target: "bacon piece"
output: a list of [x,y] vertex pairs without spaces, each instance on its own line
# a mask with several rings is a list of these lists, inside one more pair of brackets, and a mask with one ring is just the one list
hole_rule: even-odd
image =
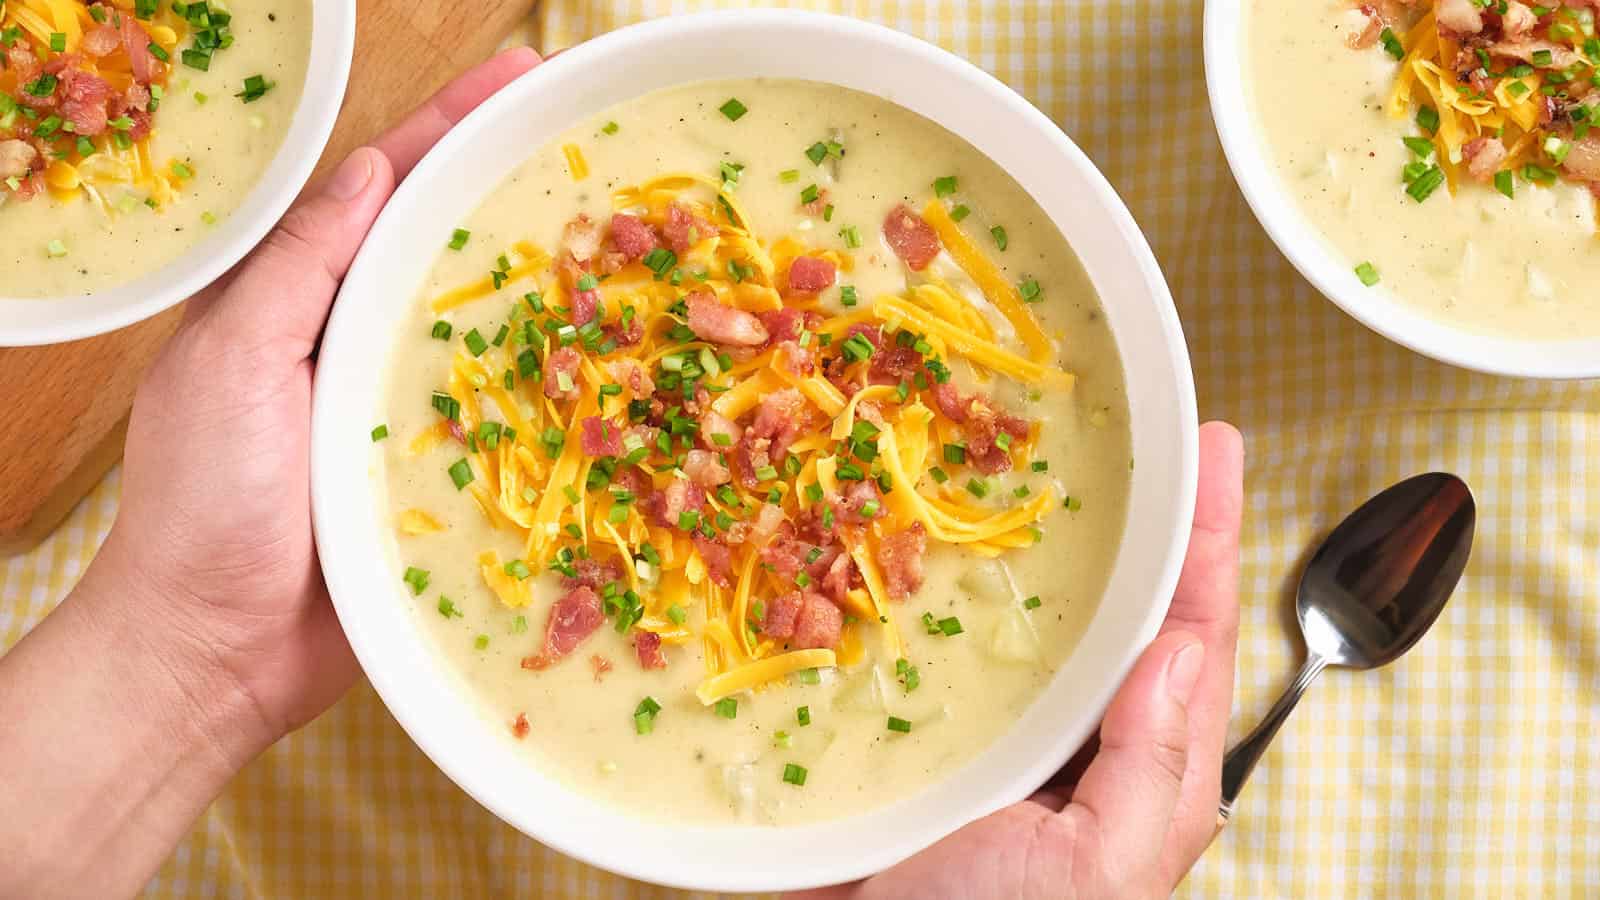
[[1377,41],[1386,23],[1375,8],[1369,4],[1364,4],[1359,7],[1357,14],[1361,16],[1362,26],[1360,30],[1347,34],[1345,39],[1346,45],[1352,49],[1363,49],[1373,46]]
[[829,203],[829,192],[827,188],[819,188],[814,199],[806,203],[802,203],[800,208],[806,213],[813,216],[823,215]]
[[[843,489],[844,496],[839,503],[835,519],[849,522],[865,522],[883,514],[880,494],[876,482],[864,480],[851,483]],[[867,505],[875,502],[880,505],[869,515],[864,511]]]
[[597,290],[573,291],[570,307],[571,311],[571,321],[573,325],[581,327],[594,321],[599,307],[599,295]]
[[643,364],[633,358],[622,358],[606,363],[607,370],[618,384],[626,386],[635,398],[647,398],[656,391],[654,383]]
[[883,227],[884,235],[895,254],[913,271],[920,271],[926,268],[940,251],[940,242],[934,229],[915,212],[902,204],[896,206],[886,217]]
[[84,33],[80,45],[83,51],[90,56],[98,58],[108,56],[121,47],[121,34],[117,28],[109,24],[101,24]]
[[620,581],[624,574],[620,563],[614,560],[602,562],[591,557],[574,560],[571,565],[575,575],[561,577],[561,585],[568,590],[580,587],[587,587],[598,591],[606,584]]
[[857,323],[848,327],[839,340],[846,341],[853,337],[858,335],[870,343],[874,349],[874,353],[883,349],[884,345],[884,339],[880,325],[866,323]]
[[157,79],[162,70],[162,65],[148,49],[152,42],[150,36],[132,15],[122,13],[120,30],[123,47],[129,58],[131,70],[135,80],[138,84],[147,86]]
[[121,97],[113,97],[109,103],[108,114],[111,120],[125,117],[131,120],[132,124],[125,132],[130,140],[137,142],[148,136],[151,129],[152,116],[148,109],[151,99],[148,88],[133,82]]
[[0,179],[19,178],[28,174],[33,164],[39,157],[37,150],[31,145],[21,140],[11,139],[0,141]]
[[1573,179],[1590,183],[1591,185],[1600,184],[1600,139],[1592,134],[1580,140],[1574,141],[1562,166],[1564,173]]
[[1468,162],[1468,170],[1471,176],[1478,181],[1489,182],[1509,154],[1499,138],[1489,137],[1480,137],[1467,142],[1461,149]]
[[731,587],[733,571],[732,553],[729,547],[715,540],[709,539],[696,532],[691,539],[705,564],[709,575],[716,584],[723,587]]
[[512,722],[511,727],[511,732],[516,739],[523,739],[530,733],[531,727],[525,713],[519,713]]
[[593,676],[596,683],[602,682],[604,675],[613,670],[613,664],[609,659],[599,654],[593,654],[590,658],[590,664],[593,671]]
[[952,383],[933,383],[932,388],[935,404],[946,417],[957,424],[962,424],[967,421],[970,401],[962,396],[957,388]]
[[805,409],[805,400],[797,389],[791,387],[775,391],[763,398],[752,423],[746,433],[747,439],[764,439],[770,442],[766,449],[769,460],[777,460],[786,455],[788,446],[800,435],[806,424]]
[[1012,447],[1030,436],[1030,424],[1026,420],[997,409],[984,399],[976,398],[969,403],[970,419],[966,427],[968,463],[985,474],[995,474],[1009,470],[1012,465],[1010,450],[999,445],[998,436],[1003,433],[1010,437]]
[[583,419],[580,424],[580,442],[582,450],[588,457],[619,456],[623,454],[622,427],[599,416],[590,416]]
[[713,488],[732,481],[732,474],[728,467],[722,464],[716,453],[701,449],[689,450],[683,464],[683,471],[692,482],[706,488]]
[[753,540],[759,543],[764,543],[776,534],[786,521],[781,507],[771,504],[763,503],[760,508],[756,520],[751,527],[747,536],[747,540]]
[[645,669],[663,669],[667,667],[667,660],[662,649],[662,640],[659,634],[647,631],[637,631],[634,637],[634,648],[641,667]]
[[771,599],[764,604],[764,619],[760,626],[761,633],[769,637],[783,639],[793,636],[797,619],[803,605],[802,593],[796,590]]
[[803,602],[794,625],[794,633],[789,642],[790,646],[797,649],[832,648],[837,646],[842,632],[842,613],[836,605],[820,594],[808,592],[803,595]]
[[650,226],[634,216],[621,213],[613,215],[610,225],[612,242],[628,263],[639,260],[657,246],[657,238]]
[[[578,394],[580,379],[578,372],[581,362],[581,356],[578,351],[570,347],[563,347],[552,352],[545,360],[543,390],[546,397],[553,399],[570,399]],[[561,375],[566,375],[571,386],[563,390]]]
[[799,256],[793,260],[788,272],[788,285],[791,293],[814,294],[834,284],[836,276],[836,267],[831,261],[812,256]]
[[[719,453],[737,445],[743,434],[743,429],[733,421],[712,409],[706,409],[700,417],[698,433],[702,446]],[[725,440],[718,439],[716,435],[721,435]]]
[[855,562],[849,555],[841,553],[833,561],[820,583],[822,593],[836,603],[842,602],[855,579],[857,572]]
[[759,551],[762,562],[770,566],[773,573],[781,581],[791,581],[803,570],[814,583],[823,579],[841,553],[839,548],[831,544],[832,534],[805,534],[803,540],[790,528],[790,534],[777,539]]
[[700,289],[691,293],[686,299],[688,314],[688,327],[699,337],[715,343],[754,347],[766,343],[769,333],[754,314],[721,304],[710,290]]
[[785,341],[777,345],[777,350],[781,363],[791,372],[802,377],[811,375],[816,369],[815,355],[809,348],[800,346],[796,341]]
[[[38,59],[26,41],[19,41],[6,50],[5,57],[6,69],[14,74],[19,88],[35,80],[40,73],[42,68]],[[27,103],[28,97],[24,91],[20,99]]]
[[870,361],[868,376],[871,382],[877,384],[897,384],[901,382],[910,382],[923,367],[923,356],[915,348],[896,346],[888,347],[874,354]]
[[615,341],[619,347],[633,346],[638,344],[643,338],[644,330],[640,319],[636,316],[631,319],[624,325],[621,320],[602,326],[602,333],[608,338]]
[[562,237],[562,244],[575,261],[581,264],[593,259],[599,252],[602,242],[601,228],[586,214],[581,213],[564,226]]
[[915,522],[906,530],[884,537],[880,542],[875,557],[884,573],[887,592],[892,599],[903,600],[920,587],[924,579],[923,559],[926,549],[926,532],[921,522]]
[[658,525],[666,527],[678,527],[680,514],[687,511],[700,512],[705,508],[705,492],[697,485],[687,480],[674,478],[665,488],[650,495],[643,503]]
[[[1525,38],[1516,40],[1503,40],[1490,45],[1488,49],[1491,54],[1513,58],[1532,64],[1534,54],[1544,50],[1551,54],[1551,64],[1542,68],[1565,69],[1581,61],[1580,57],[1569,47],[1546,40]],[[1456,2],[1464,2],[1471,6],[1471,0],[1456,0]]]
[[1505,11],[1502,15],[1502,30],[1505,37],[1512,39],[1524,37],[1531,33],[1537,26],[1539,20],[1530,7],[1516,0],[1510,0]]
[[664,238],[669,248],[681,256],[700,240],[716,233],[716,227],[696,217],[685,207],[676,202],[667,207],[667,220],[662,230]]
[[454,419],[446,420],[446,428],[452,438],[462,445],[467,443],[465,430],[459,421]]
[[1481,32],[1485,26],[1480,8],[1471,0],[1439,0],[1435,9],[1437,22],[1441,29],[1459,36],[1473,35]]
[[581,586],[572,590],[553,604],[541,653],[522,659],[522,668],[537,670],[549,667],[567,655],[603,624],[605,618],[598,595],[589,587]]

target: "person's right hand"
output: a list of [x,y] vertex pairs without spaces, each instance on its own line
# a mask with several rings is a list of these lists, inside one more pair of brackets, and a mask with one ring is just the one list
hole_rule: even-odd
[[1091,745],[1054,781],[1027,800],[978,820],[912,858],[864,882],[794,896],[793,900],[891,900],[957,897],[972,900],[1135,900],[1168,897],[1217,833],[1222,749],[1231,706],[1238,618],[1238,550],[1242,502],[1243,455],[1240,434],[1224,422],[1201,427],[1199,495],[1191,539],[1179,584],[1160,634],[1140,658],[1108,708],[1095,745]]

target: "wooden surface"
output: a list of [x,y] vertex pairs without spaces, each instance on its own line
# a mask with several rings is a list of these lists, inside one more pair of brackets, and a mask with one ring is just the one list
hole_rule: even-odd
[[[0,393],[7,401],[6,425],[0,431],[0,556],[25,551],[43,538],[120,458],[127,416],[139,378],[180,322],[182,309],[174,309],[139,324],[96,338],[43,348],[0,348]],[[359,0],[359,23],[351,79],[341,114],[318,172],[388,126],[455,75],[491,54],[530,14],[535,0],[482,0],[469,4],[422,2],[415,0]]]

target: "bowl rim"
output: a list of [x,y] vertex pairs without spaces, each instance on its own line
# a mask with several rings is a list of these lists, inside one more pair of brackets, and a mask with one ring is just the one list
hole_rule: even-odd
[[1280,252],[1319,293],[1370,330],[1421,355],[1457,367],[1486,374],[1547,380],[1570,380],[1600,376],[1600,337],[1559,340],[1507,337],[1466,330],[1419,311],[1384,287],[1363,285],[1344,256],[1326,240],[1282,187],[1257,126],[1247,86],[1246,0],[1205,0],[1203,19],[1203,54],[1212,119],[1232,175],[1257,221]]
[[[319,550],[331,597],[353,649],[382,701],[419,748],[462,789],[499,818],[561,853],[611,872],[679,888],[722,891],[790,890],[851,881],[875,873],[928,846],[958,825],[1025,797],[1066,762],[1095,728],[1107,703],[1164,620],[1187,546],[1193,514],[1198,465],[1198,428],[1192,374],[1180,322],[1157,261],[1127,209],[1091,161],[1045,115],[995,78],[954,54],[886,27],[840,16],[795,10],[711,11],[630,25],[569,49],[515,81],[467,116],[419,163],[375,223],[331,313],[316,377],[312,442],[313,516]],[[988,102],[983,109],[1027,127],[1086,183],[1144,291],[1162,352],[1146,354],[1171,407],[1155,411],[1171,420],[1171,446],[1135,450],[1168,463],[1167,472],[1149,478],[1163,484],[1162,518],[1141,534],[1158,562],[1144,576],[1156,584],[1147,605],[1125,614],[1132,639],[1112,653],[1101,684],[1084,690],[1089,699],[1069,713],[1053,712],[1051,733],[1014,769],[992,776],[1006,783],[977,802],[963,801],[936,823],[905,816],[872,845],[852,847],[849,858],[829,859],[821,872],[783,865],[782,871],[694,864],[680,860],[639,862],[636,846],[615,848],[610,841],[583,842],[584,823],[527,808],[529,802],[506,797],[504,785],[466,766],[503,740],[487,735],[471,749],[460,744],[479,740],[441,727],[456,714],[399,691],[417,660],[376,644],[379,613],[369,612],[372,574],[390,569],[391,559],[373,560],[371,554],[334,566],[343,549],[365,539],[350,537],[352,527],[374,530],[340,493],[355,490],[347,482],[369,469],[366,455],[358,468],[349,458],[359,446],[346,435],[352,420],[338,398],[357,366],[341,357],[341,346],[373,338],[363,331],[363,288],[384,268],[390,230],[412,228],[406,215],[426,203],[432,180],[446,178],[452,161],[496,121],[525,108],[542,88],[570,81],[603,60],[692,35],[705,39],[743,30],[761,30],[788,36],[808,35],[871,44],[908,64],[931,67],[945,77],[963,79]],[[616,828],[713,840],[730,835],[824,840],[839,823],[883,817],[913,802],[904,798],[858,816],[799,826],[680,826],[640,820],[538,775],[539,786]],[[702,76],[653,83],[629,96],[709,78]],[[953,775],[912,798],[957,791]],[[1125,617],[1102,603],[1091,620]],[[1055,690],[1071,656],[1039,696]],[[1129,543],[1126,525],[1117,569]],[[969,769],[992,752],[992,747],[967,764]],[[829,81],[820,63],[814,80]],[[1033,717],[1037,702],[1020,719]]]
[[[356,0],[310,0],[311,33],[306,80],[284,137],[267,166],[234,213],[220,222],[215,232],[158,269],[96,293],[34,298],[6,298],[0,292],[0,347],[38,346],[89,338],[140,322],[187,300],[221,278],[260,243],[276,225],[310,179],[337,122],[349,80],[355,43]],[[60,317],[18,322],[11,313],[26,313],[29,305],[62,306],[82,307]],[[118,295],[132,297],[123,303]]]

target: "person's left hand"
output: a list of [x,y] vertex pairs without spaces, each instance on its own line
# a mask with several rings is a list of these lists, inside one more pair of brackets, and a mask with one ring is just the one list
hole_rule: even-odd
[[1222,750],[1231,703],[1238,608],[1237,562],[1242,499],[1242,443],[1238,432],[1222,422],[1201,426],[1199,492],[1193,531],[1181,577],[1161,632],[1136,663],[1107,710],[1098,738],[1057,779],[1027,800],[980,819],[897,866],[864,882],[793,896],[790,900],[902,900],[906,898],[964,898],[968,900],[1139,900],[1169,896],[1216,834]]
[[340,280],[396,184],[452,125],[492,93],[539,62],[531,49],[504,52],[451,84],[401,125],[349,157],[315,193],[299,202],[228,280],[190,302],[183,325],[152,367],[136,396],[127,443],[121,508],[96,567],[111,567],[164,601],[149,614],[164,616],[203,651],[255,706],[268,740],[306,723],[334,702],[355,679],[357,668],[326,595],[313,545],[309,504],[309,425],[314,350]]

